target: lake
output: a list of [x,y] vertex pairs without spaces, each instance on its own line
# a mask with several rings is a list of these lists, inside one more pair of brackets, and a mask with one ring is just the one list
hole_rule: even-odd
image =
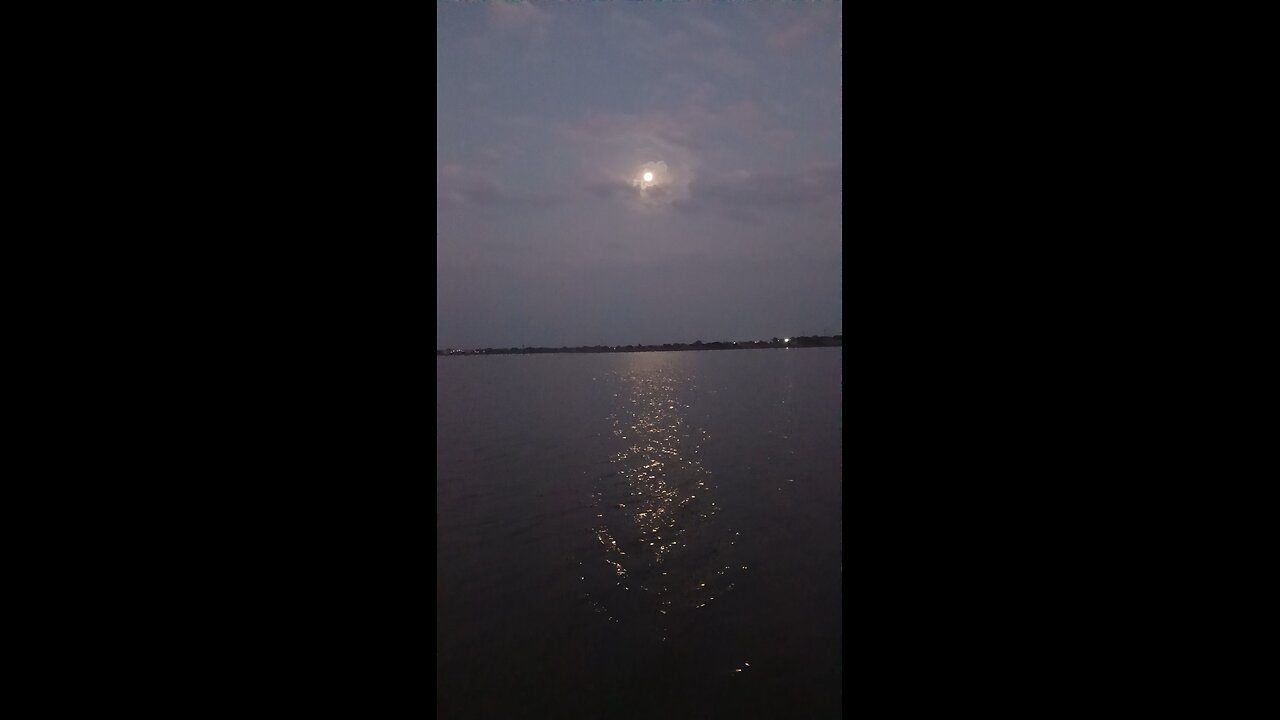
[[842,348],[725,351],[437,357],[437,634],[436,663],[437,715],[444,718],[836,718],[841,709],[842,635]]

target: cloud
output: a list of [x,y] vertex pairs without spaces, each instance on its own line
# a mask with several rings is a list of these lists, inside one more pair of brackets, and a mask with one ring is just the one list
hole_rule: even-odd
[[701,48],[689,51],[689,58],[692,62],[701,66],[706,69],[715,71],[727,77],[743,80],[751,77],[754,64],[744,55],[730,48],[723,47]]
[[493,0],[487,3],[489,26],[501,32],[544,32],[550,21],[550,13],[527,0]]
[[[805,4],[789,8],[800,14],[798,18],[769,33],[766,41],[769,48],[776,52],[789,52],[818,42],[817,37],[833,31],[838,34],[841,27],[842,9],[838,4]],[[820,44],[826,48],[825,40]]]
[[[654,209],[681,203],[677,209],[694,210],[717,207],[803,203],[823,195],[831,180],[819,169],[789,174],[713,175],[694,187],[704,167],[746,167],[758,172],[770,163],[767,153],[777,154],[796,139],[795,133],[780,123],[777,111],[751,98],[718,104],[694,91],[666,110],[648,110],[637,113],[590,112],[575,122],[559,124],[559,131],[573,145],[572,156],[580,161],[582,185],[596,197],[633,200],[640,207]],[[654,182],[642,184],[639,179],[646,168],[654,171]],[[741,150],[749,148],[745,158]]]
[[458,165],[446,164],[440,168],[437,180],[438,193],[437,197],[438,205],[468,206],[476,208],[520,207],[532,208],[549,206],[558,203],[560,198],[551,194],[536,192],[514,192],[504,189],[491,180]]
[[549,11],[536,5],[528,0],[491,0],[486,2],[488,25],[492,31],[506,41],[512,41],[528,50],[539,50],[545,46],[551,24],[552,16]]
[[[663,112],[646,112],[639,114],[613,113],[591,113],[578,122],[560,125],[559,129],[571,146],[571,154],[579,163],[583,187],[598,197],[630,199],[647,207],[661,205],[685,195],[688,183],[695,177],[691,138],[687,129],[671,115]],[[640,179],[646,170],[653,172],[654,180],[645,184]]]
[[657,32],[655,26],[650,22],[632,14],[615,9],[609,13],[608,22],[615,28],[624,33],[647,39]]
[[597,139],[618,141],[625,140],[656,142],[675,147],[688,148],[693,141],[685,124],[665,112],[657,111],[650,111],[639,114],[596,112],[589,113],[583,121],[570,129],[571,133],[587,136]]
[[484,180],[470,181],[448,193],[448,197],[456,202],[475,205],[490,205],[497,204],[503,197],[494,183]]
[[695,180],[689,187],[689,197],[676,203],[677,209],[688,212],[716,209],[728,214],[736,215],[756,209],[781,210],[815,205],[842,194],[841,166],[824,166],[797,173],[771,174],[741,174]]
[[[670,174],[665,162],[660,161],[641,165],[633,178],[598,178],[585,183],[584,187],[589,192],[600,198],[614,200],[623,200],[634,203],[636,207],[657,208],[663,207],[678,199],[678,187],[670,181]],[[642,180],[645,170],[653,174],[653,180],[648,182]]]
[[[632,181],[633,186],[643,190],[666,186],[670,185],[672,178],[667,163],[660,161],[647,162],[637,169],[636,174]],[[650,179],[645,179],[646,174]]]
[[724,41],[730,39],[731,33],[720,25],[705,19],[699,18],[695,16],[689,16],[686,20],[687,24],[691,27],[699,34],[707,39],[717,41]]
[[610,198],[626,196],[635,193],[636,189],[632,183],[622,179],[607,178],[589,181],[584,186],[586,190],[602,198]]

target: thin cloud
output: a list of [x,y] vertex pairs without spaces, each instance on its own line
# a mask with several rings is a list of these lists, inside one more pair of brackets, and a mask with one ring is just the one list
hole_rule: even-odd
[[593,181],[587,182],[584,186],[586,190],[599,197],[606,198],[622,197],[636,192],[636,188],[631,183],[621,179],[599,179]]
[[790,25],[786,28],[770,35],[767,42],[770,49],[777,51],[785,51],[802,45],[819,28],[813,17],[806,17]]
[[677,203],[677,209],[689,212],[696,212],[713,209],[740,216],[742,211],[763,208],[780,210],[815,205],[842,193],[841,166],[828,166],[797,173],[775,174],[745,174],[699,179],[690,184],[690,197]]
[[[612,113],[588,113],[581,121],[559,125],[558,129],[571,146],[571,153],[579,162],[583,187],[598,197],[630,199],[649,207],[658,206],[685,195],[687,186],[694,176],[693,143],[689,133],[676,118],[666,112],[648,112],[640,114]],[[654,173],[654,181],[638,188],[638,179],[647,168]]]
[[730,32],[720,25],[705,19],[691,16],[686,19],[687,24],[691,27],[699,34],[706,38],[716,41],[723,41],[729,39],[731,36]]
[[615,9],[608,16],[609,23],[623,32],[647,38],[655,34],[656,29],[653,23],[629,13],[619,11]]
[[528,32],[536,34],[544,33],[551,20],[550,13],[527,0],[520,2],[511,2],[507,0],[501,0],[487,3],[489,26],[500,32]]
[[456,165],[447,165],[442,168],[437,180],[438,188],[438,206],[466,206],[480,209],[505,208],[534,208],[552,206],[562,199],[555,195],[539,192],[514,192],[503,188],[490,179],[470,173]]
[[608,200],[624,200],[639,207],[662,207],[677,199],[677,189],[670,183],[640,184],[635,181],[618,178],[606,178],[589,181],[583,185],[586,190],[597,197]]

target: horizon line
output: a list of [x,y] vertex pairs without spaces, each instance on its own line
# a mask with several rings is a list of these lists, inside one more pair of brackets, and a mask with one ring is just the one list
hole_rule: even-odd
[[766,348],[842,346],[842,332],[831,335],[804,335],[780,337],[776,336],[766,340],[725,341],[721,340],[706,342],[700,340],[678,343],[640,343],[621,345],[607,344],[568,346],[494,346],[463,348],[436,348],[437,355],[484,354],[511,354],[535,352],[547,353],[564,352],[587,352],[646,351],[688,349],[749,349]]

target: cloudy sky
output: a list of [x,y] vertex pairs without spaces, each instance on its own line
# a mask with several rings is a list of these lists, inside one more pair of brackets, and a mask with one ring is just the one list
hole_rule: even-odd
[[841,332],[842,117],[840,2],[660,2],[655,0],[572,3],[440,2],[436,4],[436,162],[437,348],[586,345],[736,340]]

